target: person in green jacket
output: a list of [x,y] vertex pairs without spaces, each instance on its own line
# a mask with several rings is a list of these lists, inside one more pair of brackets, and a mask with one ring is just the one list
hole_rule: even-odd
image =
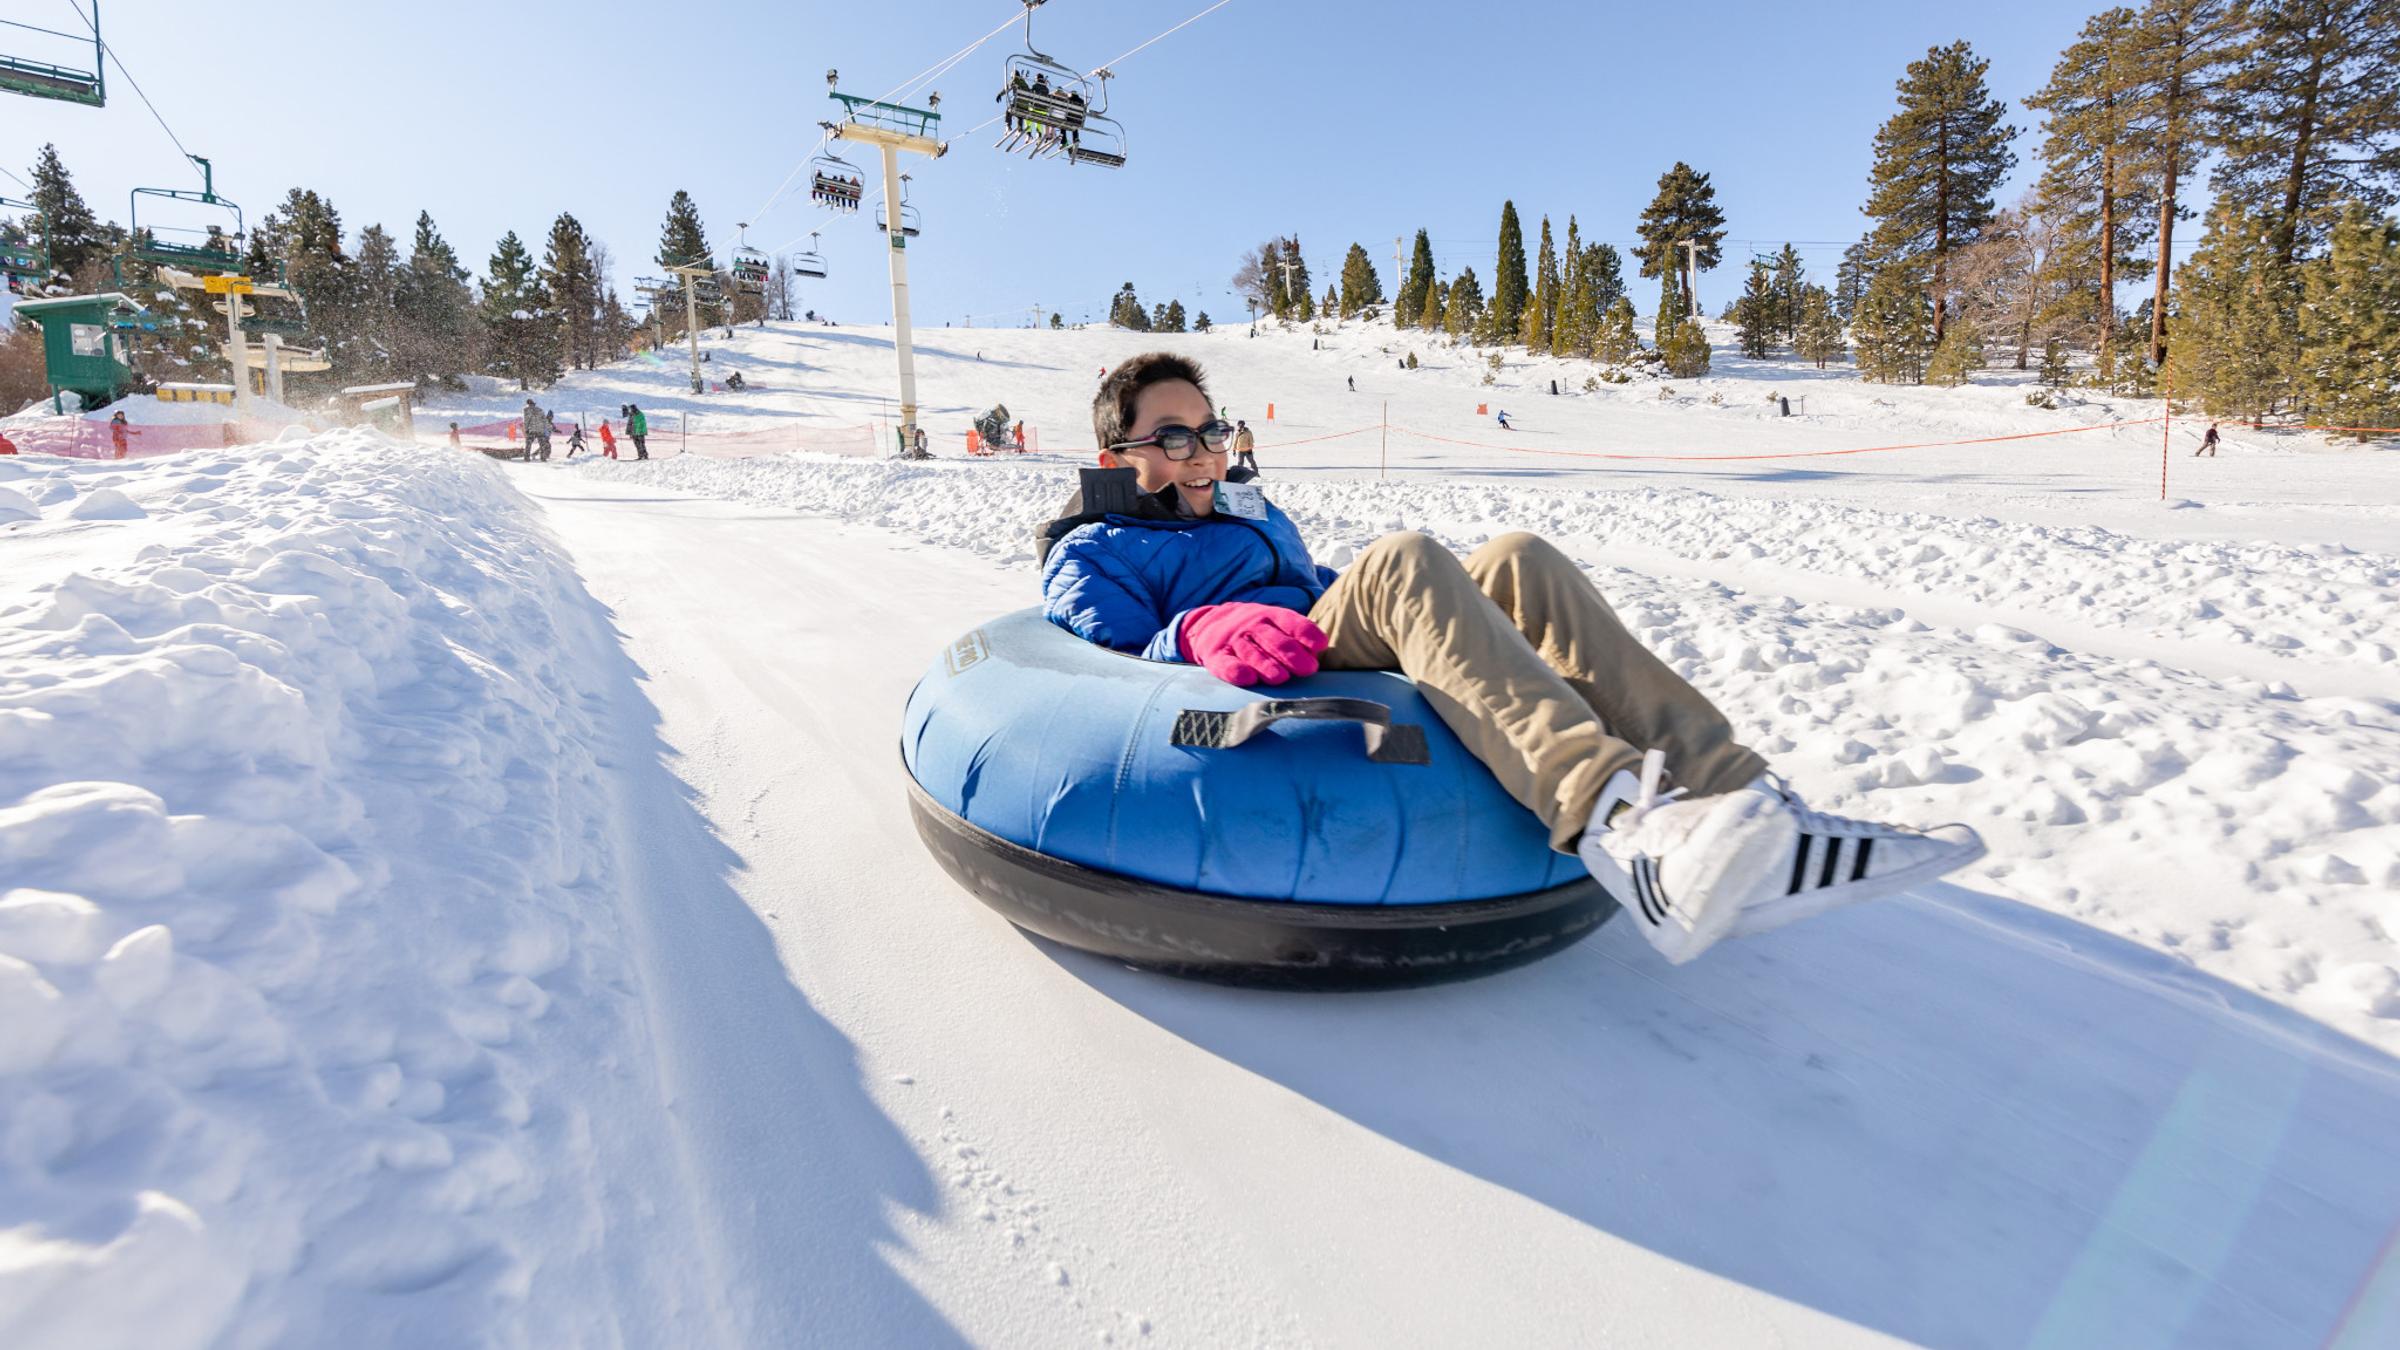
[[635,405],[628,403],[623,410],[627,433],[636,448],[638,460],[647,460],[646,438],[648,429],[647,416]]

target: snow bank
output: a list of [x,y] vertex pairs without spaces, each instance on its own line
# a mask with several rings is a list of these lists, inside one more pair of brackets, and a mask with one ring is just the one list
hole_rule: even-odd
[[[1635,633],[1724,705],[1744,734],[1826,808],[1927,823],[1962,817],[1993,840],[1992,857],[1963,880],[2143,942],[2387,1048],[2400,1048],[2400,951],[2379,915],[2400,879],[2400,560],[2333,545],[2142,540],[2109,531],[1880,511],[1822,500],[1767,501],[1691,490],[1555,491],[1449,483],[1383,484],[1318,480],[1269,483],[1323,559],[1337,565],[1389,529],[1422,528],[1462,552],[1505,530],[1534,529],[1585,561]],[[1034,601],[1032,534],[1073,487],[1065,469],[792,457],[736,462],[686,458],[576,470],[868,523],[1026,568],[1024,598]]]
[[345,430],[296,443],[127,466],[0,460],[0,580],[0,1344],[18,1350],[260,1345],[676,1342],[662,1324],[706,1301],[660,1283],[691,1248],[673,1194],[641,1013],[613,916],[604,799],[593,746],[588,600],[521,498],[482,460]]

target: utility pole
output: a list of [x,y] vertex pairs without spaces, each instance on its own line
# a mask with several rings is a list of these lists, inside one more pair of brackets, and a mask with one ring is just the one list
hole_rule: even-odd
[[874,145],[881,150],[884,184],[884,211],[893,298],[893,324],[901,403],[900,448],[905,452],[914,446],[918,409],[915,384],[904,227],[898,156],[902,150],[939,159],[949,147],[938,139],[940,94],[931,93],[923,110],[839,93],[837,70],[827,70],[828,96],[844,107],[843,120],[826,124],[828,137]]
[[1288,305],[1292,299],[1293,277],[1300,264],[1291,258],[1276,260],[1275,265],[1282,271],[1285,283],[1285,293]]
[[[1396,234],[1394,242],[1394,270],[1391,295],[1396,325],[1399,321],[1398,310],[1398,297],[1406,279],[1406,274],[1403,270],[1403,237]],[[1416,316],[1406,316],[1412,322]]]
[[1687,265],[1685,273],[1687,300],[1689,307],[1689,317],[1696,320],[1701,318],[1701,310],[1696,294],[1696,280],[1697,270],[1696,243],[1694,239],[1687,238],[1682,242],[1687,255]]

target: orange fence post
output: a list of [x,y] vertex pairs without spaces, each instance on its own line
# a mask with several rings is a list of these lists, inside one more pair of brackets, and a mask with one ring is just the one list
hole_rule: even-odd
[[1483,416],[1488,415],[1488,405],[1484,403],[1477,403],[1475,411],[1476,416]]

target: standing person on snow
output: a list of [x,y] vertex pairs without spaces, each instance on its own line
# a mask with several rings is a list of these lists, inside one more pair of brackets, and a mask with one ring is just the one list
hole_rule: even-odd
[[135,433],[130,429],[125,413],[120,409],[112,415],[109,423],[114,459],[125,459],[128,455],[128,438]]
[[1574,561],[1531,533],[1507,533],[1461,561],[1423,533],[1398,532],[1374,542],[1340,575],[1315,563],[1293,521],[1223,464],[1236,429],[1213,417],[1201,370],[1189,360],[1160,351],[1125,361],[1095,397],[1094,424],[1103,464],[1132,472],[1139,496],[1131,513],[1086,514],[1080,496],[1037,534],[1047,618],[1092,643],[1154,661],[1194,663],[1232,684],[1278,684],[1325,669],[1397,669],[1412,678],[1448,725],[1511,795],[1548,825],[1553,849],[1577,855],[1664,958],[1680,965],[1725,938],[1760,933],[1826,910],[1926,883],[1982,856],[1982,841],[1963,824],[1925,832],[1817,813],[1733,735],[1728,718],[1632,636]]
[[2199,448],[2195,450],[2193,457],[2198,457],[2204,453],[2210,457],[2216,457],[2220,436],[2218,424],[2212,421],[2206,432]]
[[570,460],[586,448],[582,425],[579,421],[571,427],[569,444],[566,458]]
[[609,422],[604,418],[599,422],[599,435],[602,445],[602,453],[608,459],[614,462],[618,457],[616,441]]
[[526,445],[525,456],[529,461],[534,458],[538,449],[539,458],[546,461],[550,458],[553,423],[550,413],[536,405],[529,397],[525,402],[522,418]]
[[624,410],[627,422],[627,435],[633,442],[637,453],[636,460],[647,460],[646,438],[648,433],[647,417],[636,405],[628,403]]
[[448,444],[453,449],[463,449],[463,444],[459,424],[454,421],[448,425]]
[[1246,421],[1237,421],[1231,443],[1233,454],[1239,466],[1245,468],[1255,475],[1257,471],[1254,454],[1254,434],[1247,426]]

